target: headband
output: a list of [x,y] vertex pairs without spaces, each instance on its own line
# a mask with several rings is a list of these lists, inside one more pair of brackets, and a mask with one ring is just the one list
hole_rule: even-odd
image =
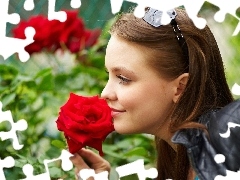
[[[189,60],[188,53],[188,48],[184,37],[175,19],[177,15],[177,12],[173,9],[168,11],[167,12],[171,20],[170,24],[171,24],[175,35],[177,40],[178,40],[180,46],[182,50],[184,57],[188,60]],[[163,12],[152,8],[148,8],[143,18],[143,20],[154,27],[159,27],[163,25],[161,22],[162,18],[162,16]]]

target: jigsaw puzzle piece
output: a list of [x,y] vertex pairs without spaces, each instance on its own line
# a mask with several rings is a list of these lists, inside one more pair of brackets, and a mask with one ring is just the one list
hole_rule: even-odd
[[14,166],[15,164],[15,163],[14,159],[10,156],[9,156],[4,159],[2,160],[0,157],[0,178],[1,180],[5,180],[5,176],[3,170],[3,168],[10,168]]
[[146,170],[144,166],[144,160],[142,159],[140,159],[133,162],[116,168],[116,172],[117,171],[119,175],[119,180],[122,177],[129,176],[127,175],[137,174],[139,180],[145,180],[147,178],[151,178],[153,179],[157,177],[158,173],[156,168],[151,168]]
[[[31,27],[27,27],[25,30],[26,39],[21,39],[6,37],[0,37],[0,41],[5,43],[1,43],[0,46],[0,55],[2,55],[3,56],[5,60],[13,54],[16,53],[18,53],[19,57],[22,62],[26,62],[30,57],[29,53],[26,52],[24,48],[28,45],[34,42],[33,37],[35,34],[35,29]],[[14,43],[14,47],[13,45]]]
[[81,0],[71,0],[70,5],[72,8],[80,8],[81,4]]
[[[213,179],[216,180],[235,180],[240,179],[240,168],[239,166],[239,171],[236,172],[232,171],[226,170],[226,176],[218,175]],[[225,161],[225,156],[221,154],[217,154],[214,159],[218,164],[220,163],[224,163]]]
[[33,10],[35,5],[34,4],[34,0],[25,0],[24,7],[25,10],[29,11]]
[[[153,179],[157,177],[158,173],[156,168],[151,168],[146,170],[144,166],[144,161],[145,160],[141,159],[133,162],[116,168],[116,170],[119,176],[119,180],[123,177],[135,174],[137,174],[139,180],[146,180],[146,178],[150,178]],[[86,180],[90,177],[92,177],[96,180],[108,180],[108,172],[106,171],[101,172],[96,174],[94,170],[92,169],[82,169],[78,174],[78,175],[82,180]]]
[[[152,8],[160,10],[164,12],[162,18],[162,24],[166,24],[170,22],[169,16],[166,15],[166,12],[169,10],[183,5],[187,11],[188,15],[193,21],[196,27],[200,28],[201,29],[205,27],[207,22],[204,18],[198,17],[198,14],[201,8],[205,1],[206,0],[202,0],[194,1],[194,5],[192,1],[193,0],[185,0],[177,1],[173,0],[165,1],[154,0],[150,1],[132,0],[126,0],[126,1],[138,4],[134,12],[135,16],[140,18],[144,17],[145,7],[152,7]],[[228,13],[232,15],[238,19],[239,23],[235,30],[233,34],[234,36],[238,34],[240,30],[240,18],[236,16],[236,11],[240,6],[240,1],[238,0],[229,0],[227,7],[225,1],[213,0],[208,0],[208,2],[212,3],[220,8],[220,11],[215,14],[215,20],[219,22],[221,22],[225,19],[225,15]],[[124,0],[110,0],[112,13],[115,14],[120,11],[121,8]]]
[[73,167],[73,165],[69,158],[74,155],[65,150],[62,150],[61,155],[57,158],[49,160],[43,160],[45,168],[45,173],[40,174],[36,175],[33,174],[33,170],[34,170],[32,165],[28,164],[24,165],[23,168],[23,173],[25,174],[26,178],[20,180],[50,180],[50,173],[48,168],[48,164],[56,161],[61,160],[61,166],[64,171],[68,171],[72,169]]
[[[9,0],[3,0],[5,1],[0,1],[0,18],[1,16],[0,25],[0,40],[1,38],[6,36],[6,23],[8,22],[13,24],[17,24],[20,20],[20,16],[19,15],[15,13],[11,14],[8,14],[8,10]],[[3,42],[5,41],[0,41]]]
[[79,173],[79,178],[80,176],[81,180],[86,180],[91,177],[95,178],[93,179],[96,180],[109,180],[108,178],[108,174],[110,174],[106,171],[104,171],[100,173],[96,174],[95,171],[96,170],[90,169],[82,169]]
[[5,20],[7,21],[5,22],[8,22],[12,24],[18,24],[20,22],[20,18],[19,14],[15,13],[11,13],[13,14],[9,14]]
[[206,0],[202,0],[194,1],[194,7],[192,1],[190,0],[185,0],[184,2],[184,6],[189,17],[190,17],[197,28],[202,29],[206,26],[207,23],[205,19],[200,17],[198,17],[198,14],[205,1]]
[[59,22],[63,22],[66,21],[67,17],[66,13],[64,11],[60,11],[56,12],[55,10],[55,6],[56,0],[48,0],[48,20],[53,20],[55,19],[61,21]]
[[[194,7],[191,0],[173,1],[175,0],[163,1],[155,0],[149,1],[129,0],[126,1],[138,4],[136,8],[135,7],[134,15],[137,17],[141,18],[144,16],[145,12],[145,7],[152,7],[152,8],[160,10],[164,12],[162,18],[162,24],[168,24],[170,21],[169,15],[167,15],[167,11],[174,8],[184,5],[188,14],[190,18],[192,18],[194,23],[197,27],[203,29],[206,25],[206,20],[197,16],[198,13],[202,6],[205,1],[206,0],[199,0],[193,3],[195,4]],[[120,11],[122,5],[124,0],[111,0],[111,5],[112,13],[114,14]]]
[[223,176],[219,175],[214,178],[214,180],[236,180],[240,179],[240,171],[236,172],[230,171],[227,170],[226,172],[226,176]]
[[211,4],[215,4],[214,5],[219,7],[221,9],[215,14],[214,19],[219,22],[223,22],[227,13],[230,14],[238,19],[240,18],[237,16],[236,15],[236,11],[240,6],[240,1],[232,0],[228,0],[227,4],[227,6],[225,1],[213,0],[209,0],[207,1],[211,3]]
[[112,14],[115,14],[119,12],[122,6],[124,0],[110,0]]
[[234,32],[233,31],[233,36],[237,36],[239,34],[240,30],[240,20],[239,22]]
[[233,16],[238,19],[239,22],[234,32],[233,31],[233,36],[236,36],[240,31],[240,19],[236,14],[237,9],[240,7],[240,1],[238,0],[229,0],[226,6],[226,2],[225,1],[213,0],[209,0],[207,1],[214,5],[219,7],[220,9],[214,16],[214,18],[216,21],[221,23],[222,22],[225,20],[226,14],[229,14]]
[[32,165],[28,164],[24,165],[22,169],[24,174],[26,175],[26,178],[20,180],[51,180],[50,177],[49,171],[46,172],[38,175],[34,175],[33,173],[33,169],[34,170]]
[[6,37],[6,26],[7,22],[12,23],[10,24],[15,24],[19,23],[20,19],[20,18],[19,14],[15,13],[11,14],[8,14],[8,10],[9,0],[3,0],[5,1],[0,1],[0,18],[1,16],[0,23],[0,55],[2,55],[5,60],[9,57],[15,53],[19,53],[19,57],[22,62],[26,62],[29,58],[30,57],[28,53],[26,52],[24,48],[28,45],[34,41],[33,38],[35,31],[33,28],[26,28],[25,33],[25,34],[27,38],[25,40],[21,39]]
[[2,141],[9,139],[12,139],[12,144],[14,149],[17,150],[21,149],[23,146],[24,145],[20,145],[18,139],[16,132],[19,131],[23,131],[27,129],[27,122],[23,119],[20,120],[15,123],[13,120],[12,115],[10,111],[7,111],[3,112],[2,109],[2,104],[0,101],[0,123],[4,121],[9,121],[9,122],[11,125],[11,130],[7,132],[0,132],[0,137]]
[[61,160],[61,166],[64,171],[68,171],[72,169],[73,167],[73,165],[69,158],[74,155],[72,155],[72,154],[65,150],[62,150],[61,155],[57,158],[50,160],[44,160],[44,164],[47,169],[49,163],[56,161]]

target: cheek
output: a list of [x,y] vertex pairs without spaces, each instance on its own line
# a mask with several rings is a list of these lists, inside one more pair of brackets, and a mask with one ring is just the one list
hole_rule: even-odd
[[136,84],[130,85],[125,87],[121,87],[121,89],[118,89],[118,93],[117,94],[118,98],[118,102],[127,110],[135,110],[142,109],[140,110],[146,112],[146,110],[161,109],[163,108],[165,111],[173,101],[172,100],[172,91],[170,87],[163,83],[156,83],[156,81],[150,81],[148,82],[143,82]]
[[137,98],[136,93],[135,94],[133,93],[134,94],[126,93],[120,93],[122,94],[118,96],[118,101],[125,110],[129,110],[137,107],[135,106],[140,102],[140,98]]
[[151,105],[149,104],[153,104],[152,100],[158,98],[159,98],[160,95],[159,92],[152,92],[152,90],[151,88],[141,87],[136,86],[136,88],[132,88],[126,89],[119,91],[118,96],[118,101],[126,110],[143,109],[141,108]]
[[172,93],[171,89],[167,88],[161,84],[155,85],[150,84],[146,84],[146,85],[140,88],[137,89],[139,90],[134,92],[128,97],[130,97],[128,101],[129,106],[134,107],[139,110],[150,115],[150,113],[154,113],[155,115],[164,113],[164,112],[169,110],[173,104],[172,97]]

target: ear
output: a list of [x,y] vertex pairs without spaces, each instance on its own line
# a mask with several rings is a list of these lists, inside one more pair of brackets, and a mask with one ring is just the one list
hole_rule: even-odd
[[178,78],[177,77],[174,81],[175,86],[174,89],[175,87],[174,91],[175,91],[173,99],[174,103],[176,103],[183,92],[184,91],[189,78],[189,73],[185,73],[181,74]]

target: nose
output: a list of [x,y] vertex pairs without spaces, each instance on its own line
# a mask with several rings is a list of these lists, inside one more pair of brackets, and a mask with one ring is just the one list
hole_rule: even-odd
[[109,81],[108,81],[103,90],[102,91],[101,96],[103,99],[113,101],[117,99],[116,93],[113,86],[111,85]]

